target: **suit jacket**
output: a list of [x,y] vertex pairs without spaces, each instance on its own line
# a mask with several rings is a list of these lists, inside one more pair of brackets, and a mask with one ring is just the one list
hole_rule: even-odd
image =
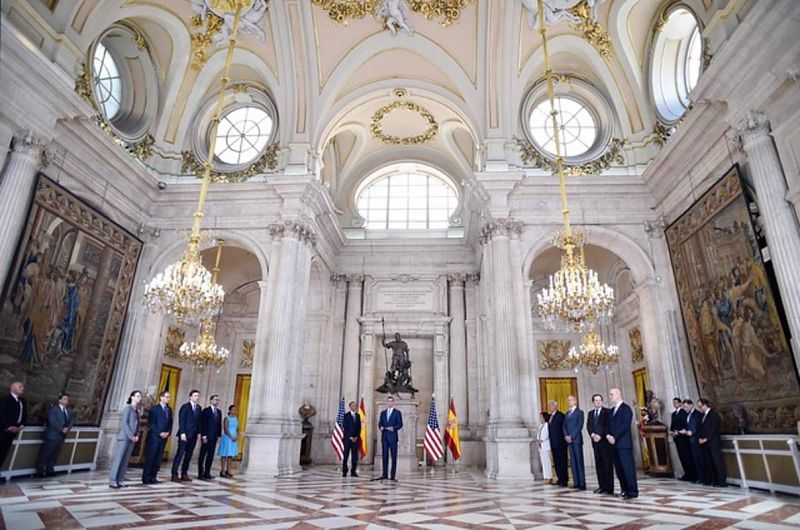
[[584,423],[584,414],[582,410],[576,407],[572,412],[567,412],[565,415],[563,430],[563,436],[570,436],[574,445],[583,445],[582,436],[582,431]]
[[[601,437],[601,441],[596,443],[603,443],[608,441],[605,438],[609,431],[609,426],[611,413],[610,409],[603,407],[598,414],[596,409],[592,409],[588,414],[586,425],[587,431],[590,436],[596,434]],[[595,422],[595,416],[599,416],[597,422]],[[593,444],[597,442],[592,441]]]
[[563,437],[564,423],[564,413],[557,411],[552,414],[549,422],[550,444],[552,449],[558,449],[566,447],[566,442]]
[[[27,420],[28,406],[26,400],[22,397],[19,398],[19,403],[10,393],[0,398],[0,433],[4,433],[8,427],[18,427],[24,425]],[[22,408],[22,417],[19,422],[19,407],[21,402]]]
[[215,412],[210,405],[202,411],[200,417],[200,434],[210,440],[214,440],[222,436],[222,417],[220,409],[217,407]]
[[47,414],[48,420],[47,427],[44,434],[44,439],[49,440],[63,440],[66,436],[62,431],[63,428],[72,428],[74,416],[69,407],[65,407],[66,415],[62,410],[60,405],[57,403],[50,407]]
[[720,416],[712,409],[707,412],[704,420],[701,418],[699,429],[699,438],[704,438],[708,440],[706,443],[709,447],[721,447]]
[[398,440],[398,436],[397,432],[403,427],[402,414],[396,407],[392,412],[391,417],[387,418],[387,410],[383,410],[380,414],[379,421],[379,428],[393,427],[394,431],[383,430],[383,439],[390,443],[397,443]]
[[164,432],[171,433],[173,425],[173,414],[171,408],[167,405],[166,410],[162,409],[161,404],[157,404],[150,409],[148,417],[149,423],[150,440],[157,439],[158,437],[152,435],[157,435]]
[[179,410],[179,427],[177,433],[177,437],[185,433],[188,439],[196,436],[200,430],[200,424],[201,406],[199,405],[193,408],[191,403],[188,402],[183,404]]
[[[116,439],[119,441],[129,440],[138,434],[139,421],[137,421],[136,412],[132,405],[128,404],[123,409],[121,427]],[[151,421],[153,416],[151,410]]]
[[631,408],[624,402],[617,407],[616,415],[611,408],[611,418],[609,424],[609,434],[614,437],[615,441],[614,447],[618,449],[632,449],[633,445],[631,431],[631,426],[633,419],[633,413]]
[[[343,425],[343,435],[346,440],[352,437],[360,437],[361,429],[361,420],[360,416],[356,411],[354,419],[352,413],[348,411],[344,416]],[[401,427],[402,425],[402,419],[401,421]]]
[[676,432],[687,428],[686,418],[688,413],[683,408],[672,412],[671,419],[670,427],[670,431]]
[[699,444],[699,437],[700,425],[702,417],[702,413],[696,410],[692,410],[692,412],[687,414],[687,425],[686,429],[692,432],[692,436],[687,436],[691,444],[695,445]]

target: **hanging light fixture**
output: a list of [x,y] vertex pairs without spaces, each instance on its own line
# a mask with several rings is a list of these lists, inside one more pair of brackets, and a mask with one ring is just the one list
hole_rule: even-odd
[[[216,344],[215,339],[216,324],[213,317],[209,316],[202,321],[199,332],[197,341],[188,343],[184,342],[180,348],[180,355],[183,360],[196,364],[201,371],[210,366],[219,367],[226,362],[230,355],[229,350]],[[220,263],[222,248],[224,241],[220,239],[217,242],[217,253],[211,281],[216,285],[218,275],[220,268]]]
[[585,335],[582,344],[577,348],[573,346],[570,350],[567,357],[571,365],[582,366],[590,370],[592,374],[596,374],[602,366],[607,369],[619,362],[619,354],[618,347],[614,345],[607,345],[601,339],[594,329],[590,329]]
[[599,282],[597,273],[586,266],[584,252],[585,234],[571,226],[567,201],[564,162],[564,158],[561,153],[561,128],[558,123],[558,112],[555,107],[554,86],[554,72],[550,64],[543,0],[538,0],[539,30],[542,36],[548,99],[551,107],[550,113],[555,146],[555,172],[559,180],[563,223],[563,229],[554,236],[554,245],[561,249],[561,258],[560,269],[549,278],[549,287],[544,289],[537,295],[538,301],[537,312],[548,329],[566,328],[575,331],[585,331],[598,322],[606,321],[613,316],[614,304],[613,288]]
[[241,19],[243,11],[251,6],[253,0],[216,0],[213,6],[216,12],[233,13],[233,20],[215,113],[211,125],[207,158],[204,164],[204,173],[196,210],[191,231],[188,237],[188,247],[181,260],[168,266],[164,272],[156,275],[150,282],[145,285],[144,304],[153,311],[175,316],[179,322],[197,322],[211,319],[220,309],[224,300],[224,289],[212,280],[212,275],[202,264],[199,251],[199,247],[202,237],[200,230],[201,221],[204,215],[203,211],[211,178],[212,165],[217,137],[217,131],[225,101],[225,92],[229,84],[229,75]]

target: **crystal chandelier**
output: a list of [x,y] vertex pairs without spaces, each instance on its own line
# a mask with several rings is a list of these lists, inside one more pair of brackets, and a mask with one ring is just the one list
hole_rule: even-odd
[[204,164],[204,173],[191,233],[188,237],[188,247],[180,262],[169,265],[165,271],[156,275],[145,287],[144,304],[154,312],[158,311],[170,315],[175,315],[179,322],[199,322],[212,318],[220,309],[224,300],[224,290],[213,281],[210,273],[201,263],[199,248],[202,238],[200,230],[201,221],[204,215],[203,211],[211,178],[212,162],[216,146],[217,132],[225,101],[225,92],[229,84],[229,75],[243,11],[252,7],[252,0],[217,0],[212,4],[215,10],[233,14],[232,30],[229,38],[219,94],[209,137],[208,156]]
[[549,52],[544,14],[543,0],[538,0],[539,31],[542,37],[548,100],[551,108],[552,129],[555,148],[555,172],[558,176],[562,208],[563,228],[554,238],[554,244],[561,249],[561,268],[549,278],[549,286],[537,295],[538,301],[537,312],[548,329],[564,328],[576,331],[583,331],[590,328],[595,322],[608,320],[613,314],[614,304],[613,288],[599,282],[597,273],[586,266],[584,252],[585,234],[572,228],[570,223],[565,180],[564,158],[561,154],[561,136],[554,96],[554,72],[550,64]]
[[[230,354],[229,350],[216,344],[214,335],[216,327],[213,316],[209,316],[202,321],[199,332],[197,342],[183,343],[180,348],[180,354],[182,359],[198,366],[201,372],[209,366],[219,367],[224,364],[228,358]],[[224,241],[220,239],[217,242],[217,253],[211,281],[214,285],[218,286],[216,282],[219,270],[222,248]]]
[[610,368],[610,366],[618,363],[619,359],[618,347],[614,345],[605,346],[600,337],[592,328],[585,334],[583,342],[577,350],[573,345],[568,354],[569,364],[582,366],[589,369],[592,374],[596,374],[601,367]]

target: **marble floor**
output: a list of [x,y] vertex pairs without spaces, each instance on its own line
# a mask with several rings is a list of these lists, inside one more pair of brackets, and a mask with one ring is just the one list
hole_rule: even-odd
[[628,501],[531,482],[506,483],[486,480],[478,470],[463,469],[456,473],[441,471],[400,476],[398,484],[369,481],[372,469],[361,468],[361,478],[342,478],[337,469],[327,466],[314,468],[295,477],[274,479],[244,474],[231,479],[185,483],[164,482],[148,487],[132,481],[129,489],[109,490],[104,473],[80,473],[43,480],[37,479],[15,480],[0,488],[1,523],[6,529],[71,528],[203,529],[218,528],[270,529],[275,528],[454,528],[649,529],[800,529],[800,499],[745,493],[735,487],[717,489],[694,486],[667,479],[641,479],[639,499]]

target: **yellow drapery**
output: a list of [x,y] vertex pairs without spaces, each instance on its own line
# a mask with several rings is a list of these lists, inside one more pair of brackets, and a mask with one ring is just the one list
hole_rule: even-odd
[[[244,433],[246,428],[250,389],[251,385],[251,375],[239,374],[237,377],[235,395],[234,401],[237,408],[237,414],[239,421],[239,433]],[[244,436],[240,434],[237,441],[238,449],[238,454],[237,459],[241,459],[243,453],[244,443]]]
[[555,400],[558,404],[558,410],[563,411],[568,410],[567,399],[568,395],[574,395],[578,400],[577,382],[577,378],[540,378],[540,391],[541,411],[547,411],[547,403],[551,400]]
[[[158,402],[160,393],[167,390],[170,394],[171,401],[169,404],[173,411],[173,415],[174,421],[177,421],[175,404],[177,400],[177,395],[182,368],[175,367],[170,365],[162,364],[160,378],[156,396],[154,396],[156,404]],[[167,460],[172,438],[171,435],[166,441],[163,458]]]

